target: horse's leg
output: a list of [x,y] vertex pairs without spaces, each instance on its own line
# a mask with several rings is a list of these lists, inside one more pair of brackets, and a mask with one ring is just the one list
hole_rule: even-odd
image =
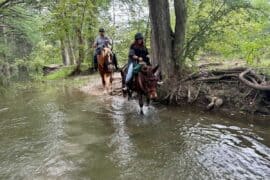
[[142,114],[144,114],[143,109],[143,96],[140,92],[139,94],[139,100],[140,110],[140,114],[144,115]]
[[100,73],[102,80],[103,89],[103,93],[106,93],[106,85],[105,74],[104,73]]
[[107,93],[110,93],[110,78],[109,74],[105,73],[104,75],[105,81],[105,89]]
[[100,74],[102,82],[103,88],[105,86],[104,73],[103,74],[100,70]]
[[106,82],[103,74],[102,76],[102,84],[104,89],[106,85]]
[[110,73],[110,94],[112,94],[113,90],[112,84],[113,80],[113,73]]
[[128,100],[131,100],[132,98],[132,94],[131,90],[128,90]]
[[148,96],[146,100],[146,105],[149,106],[150,104],[150,98]]
[[108,93],[108,78],[106,73],[104,74],[105,84],[105,91],[104,89],[105,93]]

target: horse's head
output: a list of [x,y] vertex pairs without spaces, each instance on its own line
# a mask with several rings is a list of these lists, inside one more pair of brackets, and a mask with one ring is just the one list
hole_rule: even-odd
[[157,86],[158,78],[155,74],[159,67],[158,65],[154,67],[150,66],[143,65],[141,69],[141,77],[139,79],[140,86],[141,86],[143,90],[150,99],[156,99],[158,98],[157,93]]
[[111,72],[112,70],[113,72],[114,64],[113,66],[113,61],[112,57],[113,59],[113,54],[110,48],[105,47],[104,49],[103,47],[102,54],[104,58],[104,64],[106,67],[107,71]]

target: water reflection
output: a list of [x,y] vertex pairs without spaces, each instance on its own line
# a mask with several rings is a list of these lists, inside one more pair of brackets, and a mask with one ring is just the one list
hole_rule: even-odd
[[130,137],[129,133],[130,133],[126,123],[126,118],[124,113],[123,112],[123,107],[124,107],[126,103],[124,99],[121,99],[116,97],[111,99],[110,110],[111,108],[111,114],[112,124],[115,132],[111,135],[111,139],[109,145],[109,146],[113,148],[114,150],[112,157],[117,159],[111,159],[114,161],[116,160],[119,166],[119,167],[124,168],[136,158],[136,151],[133,143]]
[[0,177],[4,179],[270,179],[270,127],[265,126],[251,125],[246,122],[227,119],[213,115],[208,115],[203,112],[193,109],[156,106],[145,107],[145,116],[139,116],[139,107],[137,101],[128,101],[120,97],[97,97],[84,95],[73,89],[62,85],[48,86],[27,89],[16,96],[5,97],[4,101],[0,101],[0,138],[2,146],[0,146]]

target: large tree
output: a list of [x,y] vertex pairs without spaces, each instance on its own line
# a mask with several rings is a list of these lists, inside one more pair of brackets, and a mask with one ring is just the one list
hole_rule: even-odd
[[148,0],[149,4],[151,24],[152,30],[152,43],[151,41],[152,49],[152,54],[154,62],[160,64],[163,74],[167,78],[173,76],[179,69],[182,57],[184,44],[186,24],[186,9],[185,0],[174,0],[174,6],[176,19],[176,23],[173,32],[170,20],[171,18],[170,13],[170,9],[168,0]]

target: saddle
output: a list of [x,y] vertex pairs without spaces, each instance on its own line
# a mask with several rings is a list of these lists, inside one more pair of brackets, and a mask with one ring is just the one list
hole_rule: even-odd
[[134,87],[136,79],[141,71],[141,73],[145,73],[147,69],[147,66],[145,62],[141,62],[137,64],[133,67],[133,76],[129,83],[127,85],[129,90],[130,88],[130,90],[134,89]]

